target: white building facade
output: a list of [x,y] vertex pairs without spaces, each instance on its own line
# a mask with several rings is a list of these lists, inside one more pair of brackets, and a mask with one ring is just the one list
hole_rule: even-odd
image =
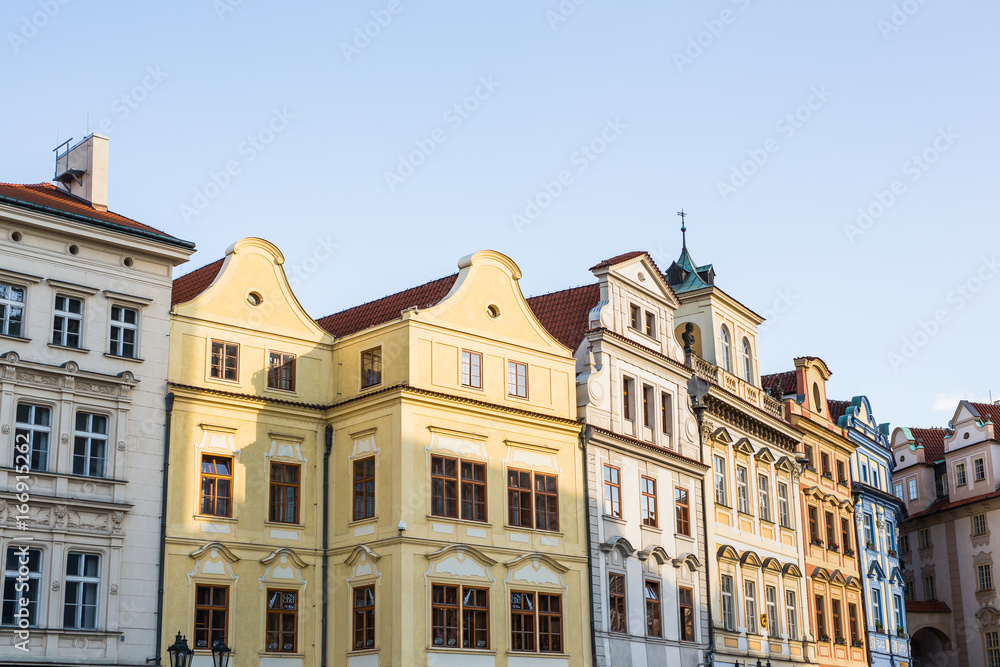
[[94,134],[58,157],[65,185],[0,185],[0,567],[3,595],[0,622],[0,662],[59,664],[142,665],[157,655],[156,640],[166,377],[172,268],[188,259],[194,245],[107,211],[107,139]]

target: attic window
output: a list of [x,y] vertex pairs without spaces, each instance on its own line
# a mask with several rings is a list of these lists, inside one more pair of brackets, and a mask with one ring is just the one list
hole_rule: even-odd
[[494,319],[498,318],[500,315],[500,310],[497,305],[490,304],[492,305],[487,306],[487,312],[490,317]]
[[251,306],[256,307],[260,306],[263,301],[263,297],[257,292],[249,292],[246,297],[247,301]]
[[814,409],[816,413],[821,414],[822,412],[821,399],[821,395],[818,383],[814,383],[813,388]]

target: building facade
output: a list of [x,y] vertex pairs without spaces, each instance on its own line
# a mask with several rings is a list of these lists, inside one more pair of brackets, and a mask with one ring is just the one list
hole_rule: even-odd
[[829,400],[831,414],[857,447],[850,459],[851,486],[854,496],[855,512],[861,516],[860,530],[855,538],[861,558],[859,567],[867,582],[863,590],[870,665],[877,667],[909,667],[910,652],[905,609],[905,582],[901,573],[898,531],[903,514],[903,503],[893,492],[891,481],[894,461],[888,438],[889,424],[878,424],[872,413],[870,403],[866,396],[856,396],[850,402]]
[[850,459],[857,447],[837,424],[831,413],[826,394],[826,382],[831,374],[825,363],[816,357],[801,357],[794,360],[795,370],[768,376],[765,383],[774,396],[782,396],[787,419],[802,435],[802,453],[805,465],[800,478],[800,517],[803,527],[801,538],[804,549],[810,623],[815,646],[815,660],[822,665],[867,665],[868,661],[865,633],[863,586],[859,568],[860,548],[857,541],[859,515],[853,502],[850,474]]
[[703,509],[706,466],[702,461],[696,421],[686,392],[690,370],[683,365],[683,350],[674,337],[674,313],[680,304],[648,253],[634,252],[605,261],[592,268],[598,283],[528,299],[540,321],[577,355],[576,403],[579,417],[587,424],[584,440],[588,494],[593,627],[596,665],[637,666],[696,665],[704,659],[709,637],[707,562]]
[[95,134],[58,155],[60,184],[0,185],[0,462],[0,569],[3,579],[0,662],[44,664],[142,665],[156,659],[165,388],[167,373],[171,272],[191,255],[194,245],[107,210],[107,139]]
[[800,436],[784,417],[781,403],[762,391],[757,354],[757,326],[764,320],[715,285],[713,266],[696,266],[684,243],[680,258],[670,266],[665,276],[680,304],[674,314],[674,337],[685,349],[685,363],[698,380],[692,383],[695,404],[702,413],[699,426],[702,458],[711,468],[712,490],[706,507],[706,538],[711,556],[707,561],[711,614],[710,659],[716,664],[767,662],[776,667],[806,663],[814,659],[809,627],[800,518],[795,508],[799,485],[796,451]]
[[946,429],[895,428],[891,439],[896,468],[893,476],[894,490],[904,498],[910,515],[903,523],[899,547],[907,565],[903,575],[908,582],[907,612],[914,666],[1000,665],[1000,613],[993,576],[992,532],[1000,529],[1000,445],[994,425],[1000,422],[1000,405],[962,401]]

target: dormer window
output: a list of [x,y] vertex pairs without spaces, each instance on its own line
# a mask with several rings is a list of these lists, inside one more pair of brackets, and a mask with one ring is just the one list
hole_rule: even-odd
[[732,364],[731,343],[729,331],[727,327],[724,324],[720,329],[720,347],[721,367],[727,372],[732,373]]
[[749,383],[753,383],[754,379],[753,364],[752,351],[750,343],[748,339],[745,336],[742,341],[742,358],[744,379]]

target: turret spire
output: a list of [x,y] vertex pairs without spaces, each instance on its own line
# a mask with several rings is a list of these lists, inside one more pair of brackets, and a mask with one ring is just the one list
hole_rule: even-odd
[[686,249],[686,227],[685,222],[686,214],[682,208],[677,214],[682,220],[682,224],[681,228],[682,234],[682,246],[685,251]]

